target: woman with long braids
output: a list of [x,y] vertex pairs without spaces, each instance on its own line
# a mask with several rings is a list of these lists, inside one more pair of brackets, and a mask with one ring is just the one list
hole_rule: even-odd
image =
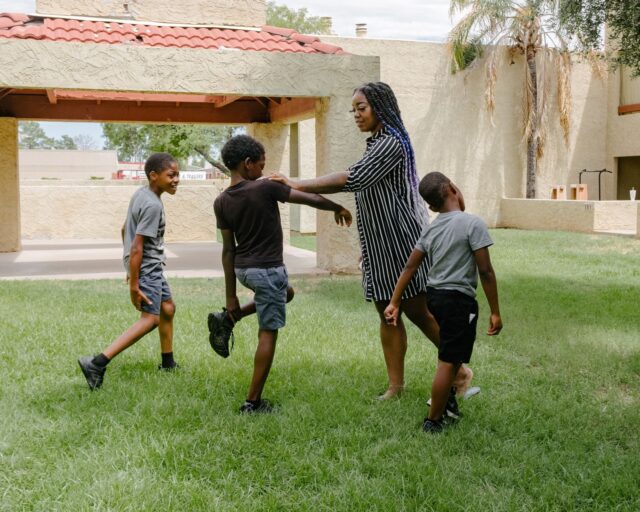
[[[371,132],[363,157],[346,171],[332,173],[315,179],[293,180],[280,175],[270,177],[301,191],[325,194],[341,192],[355,192],[357,221],[362,257],[363,287],[366,300],[374,302],[380,321],[380,336],[389,380],[388,389],[377,398],[385,400],[400,394],[404,388],[404,361],[407,348],[407,337],[404,323],[399,319],[396,326],[387,324],[383,313],[393,294],[395,284],[404,267],[406,261],[428,220],[427,210],[417,192],[418,178],[412,144],[402,121],[396,98],[391,88],[385,82],[366,83],[354,91],[352,102],[355,124],[361,132]],[[426,305],[426,268],[422,267],[416,273],[403,295],[401,310],[437,347],[439,343],[439,328]],[[454,384],[460,396],[468,386],[473,373],[463,365]]]

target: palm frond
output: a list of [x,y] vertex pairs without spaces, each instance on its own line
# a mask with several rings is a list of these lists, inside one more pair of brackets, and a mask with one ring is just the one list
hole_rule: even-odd
[[537,158],[543,158],[548,129],[547,116],[547,98],[550,88],[550,79],[547,70],[548,56],[547,52],[541,52],[539,61],[541,65],[538,68],[539,74],[537,92],[537,111],[535,131]]
[[571,107],[572,103],[571,86],[571,57],[568,51],[557,53],[556,60],[556,64],[558,75],[557,88],[557,92],[559,116],[559,121],[562,128],[565,145],[569,146]]
[[493,115],[495,108],[495,87],[497,80],[497,59],[498,51],[494,46],[489,56],[485,67],[486,73],[486,78],[485,99],[486,107],[490,115],[490,121],[492,126],[495,126],[493,119]]

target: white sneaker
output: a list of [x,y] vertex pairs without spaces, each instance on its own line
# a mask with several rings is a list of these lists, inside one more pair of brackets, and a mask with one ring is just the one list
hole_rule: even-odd
[[[463,395],[462,398],[466,400],[480,393],[481,389],[480,387],[469,387]],[[429,398],[427,402],[427,406],[430,407],[431,405],[431,398]]]
[[470,387],[464,393],[462,398],[466,400],[480,393],[481,389],[480,387]]

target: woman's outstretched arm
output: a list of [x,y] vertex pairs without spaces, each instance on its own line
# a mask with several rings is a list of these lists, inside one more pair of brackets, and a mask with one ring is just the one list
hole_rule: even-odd
[[269,179],[285,184],[296,190],[304,192],[322,194],[329,194],[342,192],[349,175],[348,171],[336,172],[313,179],[295,180],[281,174],[273,174],[269,176]]

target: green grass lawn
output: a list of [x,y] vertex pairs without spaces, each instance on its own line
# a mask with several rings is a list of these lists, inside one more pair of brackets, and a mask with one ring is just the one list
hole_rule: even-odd
[[290,245],[300,248],[315,252],[316,250],[316,234],[303,234],[292,232],[290,239]]
[[[236,348],[226,361],[215,355],[207,343],[206,314],[223,301],[223,280],[173,279],[171,283],[177,306],[175,356],[184,369],[174,374],[158,373],[159,349],[155,332],[111,362],[101,391],[90,392],[76,362],[77,356],[98,352],[136,318],[123,282],[0,282],[1,341],[0,372],[0,511],[197,511],[557,511],[640,511],[640,241],[628,238],[500,230],[492,232],[496,242],[491,254],[498,277],[505,329],[497,339],[479,333],[472,363],[482,394],[460,404],[465,418],[441,436],[426,436],[420,429],[436,358],[435,349],[412,327],[409,331],[407,391],[401,399],[379,404],[371,399],[387,387],[374,306],[363,301],[358,277],[291,280],[298,293],[288,309],[288,326],[281,331],[276,359],[265,395],[280,405],[276,415],[244,417],[237,413],[249,382],[256,335],[256,319],[247,319],[236,327]],[[489,311],[481,295],[481,328],[485,330]]]

